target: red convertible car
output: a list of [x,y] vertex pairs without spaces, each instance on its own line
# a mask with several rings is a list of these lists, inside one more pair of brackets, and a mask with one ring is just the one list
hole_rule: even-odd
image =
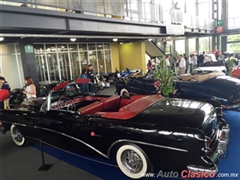
[[217,164],[220,159],[226,155],[230,128],[223,118],[220,106],[213,106],[209,103],[182,99],[166,98],[157,95],[141,96],[137,95],[127,98],[123,98],[119,96],[87,96],[81,94],[81,89],[78,84],[79,80],[75,82],[63,83],[57,86],[51,91],[46,99],[35,99],[24,108],[7,110],[0,111],[0,129],[2,133],[10,131],[14,143],[19,146],[23,146],[29,141],[35,140],[50,144],[71,152],[88,154],[101,156],[105,158],[115,158],[119,169],[128,177],[134,179],[140,179],[148,172],[153,172],[161,170],[170,171],[178,171],[187,170],[193,172],[208,172],[215,173],[218,171]]

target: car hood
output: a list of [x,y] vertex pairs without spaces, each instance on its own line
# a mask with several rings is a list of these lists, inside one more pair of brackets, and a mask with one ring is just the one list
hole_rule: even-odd
[[162,124],[168,125],[186,127],[203,129],[208,124],[213,122],[210,122],[214,119],[215,113],[214,107],[211,104],[203,102],[184,99],[172,98],[166,98],[164,99],[159,101],[155,103],[144,111],[144,115],[147,120],[159,125],[164,125]]

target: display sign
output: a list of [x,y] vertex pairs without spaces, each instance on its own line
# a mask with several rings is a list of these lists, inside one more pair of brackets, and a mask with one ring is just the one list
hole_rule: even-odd
[[217,20],[216,34],[217,33],[223,33],[224,30],[223,25],[223,20]]
[[34,52],[33,47],[33,45],[29,44],[28,44],[24,46],[26,54],[27,53],[33,53]]

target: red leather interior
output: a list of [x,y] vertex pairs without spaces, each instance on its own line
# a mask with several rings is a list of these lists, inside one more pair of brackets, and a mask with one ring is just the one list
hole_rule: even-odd
[[146,97],[146,95],[133,95],[132,97],[131,95],[130,102],[131,103],[141,98]]
[[101,100],[102,103],[103,101],[103,107],[102,111],[105,111],[109,110],[113,111],[117,111],[119,107],[120,96],[111,96],[113,97],[106,98]]
[[114,112],[104,113],[100,115],[104,118],[114,119],[123,120],[131,119],[132,118],[154,103],[159,100],[164,98],[158,95],[152,95],[150,96],[146,96],[135,101],[134,102],[119,109],[119,112]]
[[102,110],[103,108],[103,102],[96,101],[96,102],[90,104],[84,107],[78,109],[78,112],[80,112],[80,114],[93,114]]
[[120,99],[119,108],[120,108],[129,104],[130,103],[130,99]]

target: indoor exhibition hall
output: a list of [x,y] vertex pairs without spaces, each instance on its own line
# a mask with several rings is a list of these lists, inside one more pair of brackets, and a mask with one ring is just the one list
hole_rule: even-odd
[[240,23],[239,4],[237,0],[0,0],[0,150],[0,180],[7,180],[156,180],[160,179],[175,180],[211,179],[218,180],[240,180],[240,36]]

